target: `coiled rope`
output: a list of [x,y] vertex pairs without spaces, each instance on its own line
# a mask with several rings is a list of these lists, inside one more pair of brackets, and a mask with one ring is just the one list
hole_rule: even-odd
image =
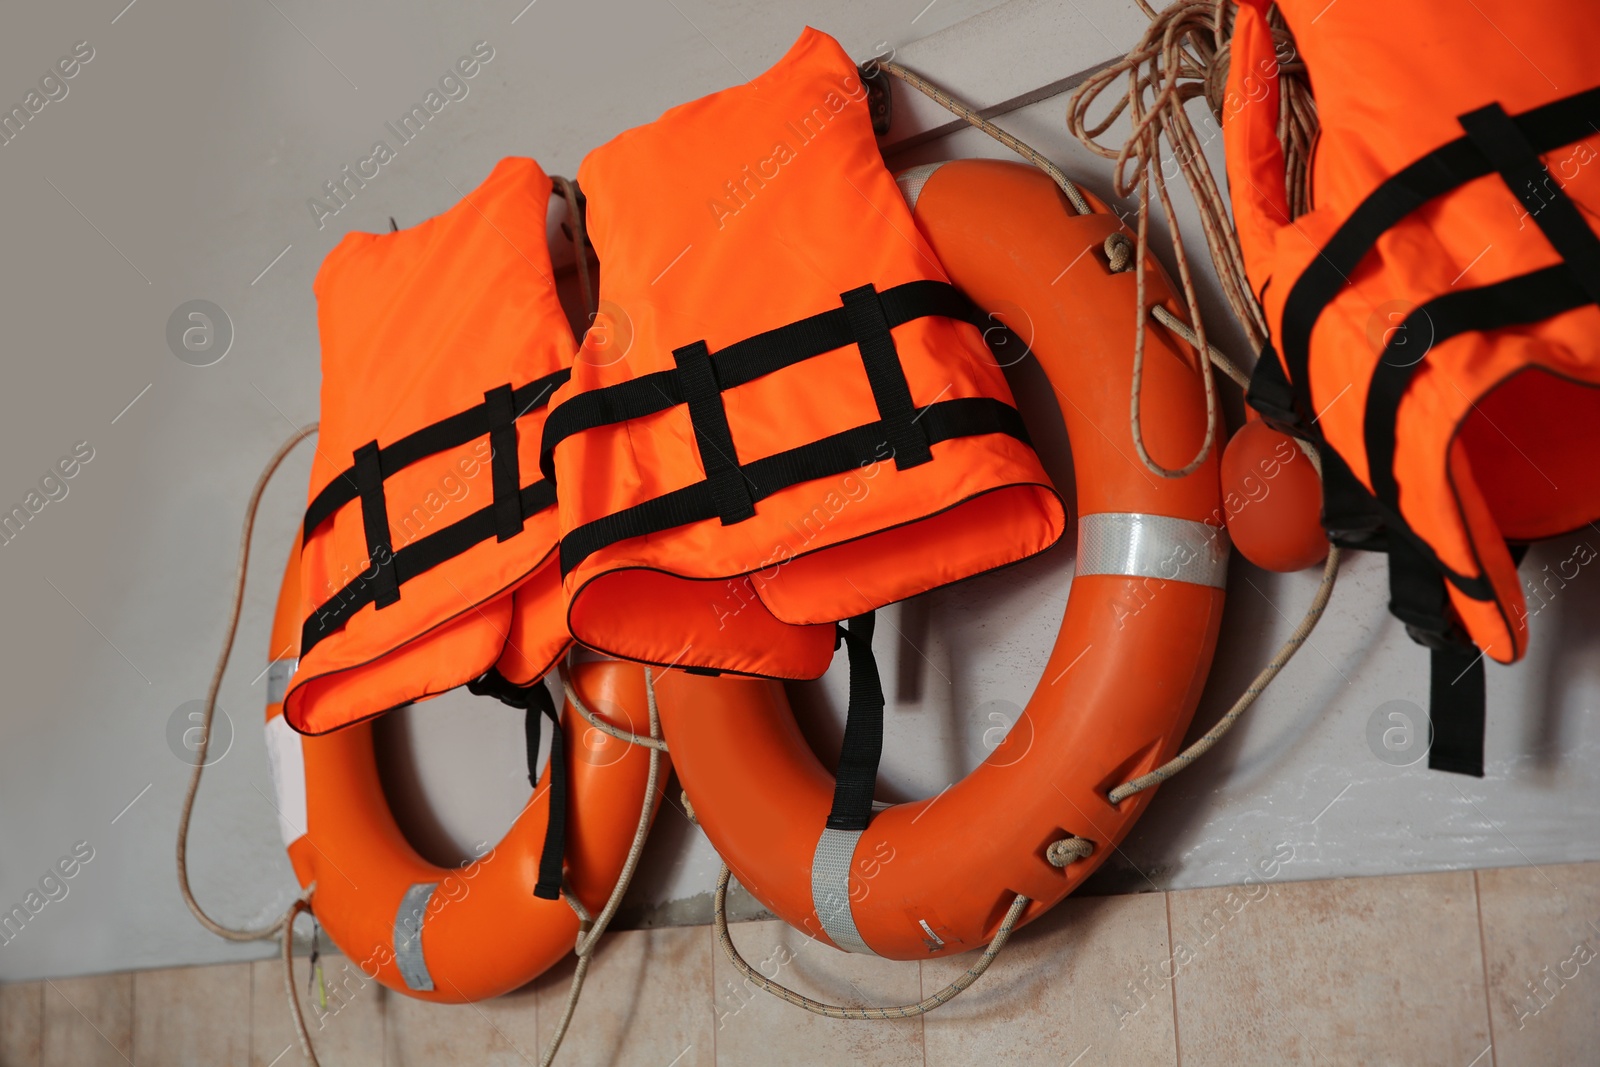
[[[1143,440],[1140,402],[1145,351],[1146,311],[1146,256],[1148,249],[1148,206],[1141,183],[1137,249],[1128,249],[1125,235],[1115,233],[1106,241],[1106,251],[1114,274],[1133,266],[1136,273],[1136,297],[1132,386],[1130,392],[1130,421],[1135,448],[1143,463],[1153,472],[1169,479],[1187,476],[1205,462],[1215,445],[1219,423],[1211,361],[1224,360],[1220,352],[1206,342],[1195,290],[1176,227],[1172,227],[1180,272],[1193,331],[1185,327],[1185,336],[1203,356],[1199,361],[1205,393],[1207,423],[1204,439],[1197,454],[1180,469],[1168,469],[1151,460]],[[969,106],[898,63],[886,61],[872,61],[880,69],[900,79],[1040,168],[1056,182],[1077,214],[1092,214],[1093,207],[1060,168],[1031,146],[995,125]],[[1151,314],[1165,326],[1181,321],[1158,305]],[[1165,188],[1159,187],[1165,204]],[[1118,186],[1120,195],[1129,194]]]
[[[1179,0],[1158,13],[1144,0],[1135,0],[1152,22],[1126,57],[1088,78],[1075,92],[1068,105],[1067,126],[1086,148],[1116,163],[1112,181],[1118,196],[1138,195],[1142,221],[1148,213],[1149,189],[1153,186],[1162,205],[1192,313],[1196,313],[1192,283],[1162,165],[1162,138],[1170,144],[1174,162],[1193,196],[1210,255],[1229,306],[1255,352],[1261,350],[1269,331],[1247,278],[1231,213],[1205,155],[1205,144],[1219,134],[1221,124],[1244,104],[1226,99],[1235,0]],[[1274,41],[1280,99],[1278,135],[1283,145],[1291,216],[1310,210],[1309,158],[1318,126],[1315,105],[1293,38],[1275,7],[1267,17]],[[1186,103],[1203,95],[1216,127],[1202,141],[1187,111]],[[1126,91],[1098,122],[1090,122],[1089,112],[1118,79],[1126,77]],[[1103,145],[1098,140],[1127,111],[1132,128],[1121,145]],[[1140,259],[1147,244],[1148,230],[1140,225]]]
[[[1218,187],[1185,104],[1203,95],[1220,130],[1225,107],[1236,110],[1240,103],[1225,100],[1235,0],[1180,0],[1158,13],[1144,0],[1136,0],[1152,23],[1125,58],[1085,80],[1069,101],[1067,127],[1089,150],[1114,161],[1113,186],[1119,196],[1136,196],[1138,204],[1136,265],[1139,300],[1143,307],[1145,258],[1148,247],[1151,191],[1160,204],[1169,231],[1196,346],[1209,351],[1191,270],[1162,165],[1162,139],[1171,143],[1173,157],[1199,211],[1202,228],[1225,298],[1255,351],[1260,351],[1268,333],[1265,319],[1251,291],[1226,197]],[[1285,150],[1292,213],[1299,214],[1308,206],[1307,163],[1316,128],[1315,108],[1288,30],[1274,8],[1269,18],[1276,48],[1281,101],[1279,131]],[[1136,335],[1132,414],[1134,444],[1142,462],[1155,474],[1178,478],[1195,470],[1215,446],[1215,421],[1209,422],[1205,443],[1191,463],[1172,471],[1150,459],[1140,427],[1138,394],[1142,376],[1144,339],[1142,329]],[[1125,75],[1127,91],[1098,122],[1091,123],[1087,113],[1102,93]],[[1120,146],[1105,146],[1096,141],[1127,111],[1132,129]],[[1212,383],[1206,367],[1207,400],[1212,398]]]

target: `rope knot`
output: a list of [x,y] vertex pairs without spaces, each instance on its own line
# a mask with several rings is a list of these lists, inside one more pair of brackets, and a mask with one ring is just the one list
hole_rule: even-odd
[[1088,840],[1074,835],[1054,842],[1046,849],[1046,858],[1054,867],[1063,868],[1074,862],[1089,858],[1094,853],[1094,843]]
[[1110,273],[1124,273],[1133,265],[1134,253],[1133,243],[1127,235],[1119,231],[1108,235],[1104,242],[1104,250],[1107,256]]

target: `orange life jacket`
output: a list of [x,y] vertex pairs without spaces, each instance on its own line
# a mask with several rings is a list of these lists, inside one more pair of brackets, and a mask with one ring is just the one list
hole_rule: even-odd
[[948,281],[881,160],[858,70],[834,39],[808,28],[782,60],[752,81],[679,107],[591,152],[580,168],[590,234],[603,263],[602,322],[584,338],[571,381],[557,393],[545,431],[541,460],[560,488],[561,558],[573,637],[596,649],[633,660],[785,678],[816,677],[825,670],[836,641],[834,621],[1039,553],[1063,533],[1064,508],[1033,452],[1000,367],[985,347],[980,327],[993,327]]
[[1512,663],[1526,650],[1527,612],[1509,543],[1555,536],[1600,518],[1600,242],[1595,233],[1600,208],[1600,23],[1579,6],[1552,0],[1478,0],[1468,7],[1435,0],[1403,4],[1373,0],[1278,0],[1313,84],[1321,131],[1312,166],[1313,211],[1290,222],[1286,208],[1283,157],[1276,135],[1277,67],[1265,19],[1268,0],[1244,0],[1238,10],[1224,120],[1231,194],[1248,274],[1266,312],[1275,349],[1259,362],[1250,397],[1259,411],[1320,443],[1326,481],[1324,522],[1336,542],[1389,552],[1392,610],[1434,654],[1432,766],[1482,774],[1483,656]]
[[532,159],[508,158],[451,210],[414,227],[387,234],[351,233],[327,257],[316,280],[323,359],[321,431],[311,475],[300,578],[303,602],[310,606],[302,630],[299,666],[285,702],[285,717],[296,730],[319,734],[478,679],[494,667],[510,682],[525,686],[543,675],[568,645],[555,549],[554,487],[538,471],[538,447],[549,398],[569,374],[576,342],[558,300],[545,235],[551,181]]

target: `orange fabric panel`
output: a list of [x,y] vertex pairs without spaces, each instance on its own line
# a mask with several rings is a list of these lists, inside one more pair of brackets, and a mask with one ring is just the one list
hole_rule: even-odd
[[[483,404],[485,391],[507,385],[518,388],[570,365],[576,345],[556,295],[544,229],[551,182],[533,159],[508,158],[451,210],[408,229],[384,234],[349,233],[325,260],[316,281],[323,355],[322,422],[307,501],[352,467],[354,450],[374,440],[382,448],[443,419]],[[401,585],[399,601],[380,608],[368,603],[306,653],[286,702],[286,718],[297,730],[324,732],[464,683],[496,663],[513,628],[546,670],[567,640],[561,606],[547,596],[522,598],[514,612],[510,593],[552,555],[558,530],[553,507],[526,518],[522,532],[502,542],[492,536]],[[385,475],[384,488],[390,545],[398,553],[492,506],[494,495],[491,438],[486,434]],[[373,576],[360,499],[345,504],[310,534],[303,556],[301,590],[309,614],[345,590],[360,590]],[[548,408],[540,406],[515,422],[520,486],[537,481],[539,437]]]
[[1594,427],[1600,426],[1600,390],[1566,381],[1535,366],[1522,370],[1483,398],[1461,427],[1460,439],[1472,458],[1473,466],[1494,520],[1506,537],[1517,542],[1545,538],[1586,525],[1594,501],[1600,500],[1600,463],[1596,463],[1593,448]]
[[512,607],[504,647],[495,665],[500,674],[517,685],[528,685],[542,678],[559,659],[571,641],[565,625],[566,597],[561,585],[558,562],[553,553],[511,596]]
[[[675,368],[674,350],[702,339],[713,355],[740,340],[841,307],[840,294],[870,283],[880,292],[908,282],[947,280],[880,157],[856,67],[833,39],[808,28],[778,65],[752,81],[677,108],[593,151],[580,168],[592,238],[606,269],[601,296],[632,342],[620,356],[612,330],[587,338],[556,407],[588,392]],[[938,442],[929,463],[898,470],[888,450],[866,460],[858,472],[789,485],[755,504],[755,516],[725,525],[716,517],[616,542],[582,559],[565,575],[571,631],[584,644],[627,658],[793,678],[820,675],[832,644],[831,622],[947,582],[1019,560],[1052,544],[1063,531],[1065,512],[1031,448],[999,433],[986,433]],[[579,432],[554,446],[563,538],[577,528],[707,478],[688,406],[679,404],[657,414]],[[739,463],[746,464],[879,420],[880,415],[860,352],[854,344],[788,366],[719,394]],[[974,325],[926,316],[892,329],[914,408],[964,398],[990,398],[1012,405],[1009,387]],[[746,592],[736,625],[728,625],[730,587]],[[884,535],[909,523],[921,527],[915,534]]]

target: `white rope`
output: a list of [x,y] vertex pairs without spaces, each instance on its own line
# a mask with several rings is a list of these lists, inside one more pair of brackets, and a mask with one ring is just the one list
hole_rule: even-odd
[[187,841],[195,801],[205,767],[218,696],[235,641],[242,609],[253,531],[262,496],[273,474],[296,445],[318,430],[317,422],[296,431],[278,448],[259,475],[248,501],[236,569],[233,599],[225,628],[223,644],[205,701],[201,731],[194,764],[180,814],[176,848],[177,873],[180,893],[194,917],[212,933],[234,942],[270,940],[281,935],[287,997],[302,1052],[313,1067],[319,1066],[302,1013],[293,974],[292,955],[293,923],[301,911],[312,912],[311,899],[316,883],[306,887],[281,918],[264,927],[242,929],[229,927],[209,917],[192,893],[187,868]]

